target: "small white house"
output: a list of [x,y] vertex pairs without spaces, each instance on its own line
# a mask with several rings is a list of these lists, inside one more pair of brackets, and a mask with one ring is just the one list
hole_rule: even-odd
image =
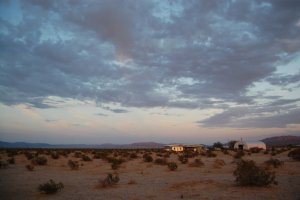
[[184,144],[173,144],[171,145],[167,145],[165,146],[165,150],[170,151],[179,152],[188,151],[192,151],[199,152],[205,148],[201,145]]
[[234,148],[235,149],[246,150],[250,150],[252,148],[257,148],[261,149],[266,150],[266,144],[260,141],[251,142],[245,141],[239,141],[235,143]]
[[165,150],[170,151],[180,152],[184,151],[184,146],[182,145],[172,144],[174,145],[167,145],[165,146]]

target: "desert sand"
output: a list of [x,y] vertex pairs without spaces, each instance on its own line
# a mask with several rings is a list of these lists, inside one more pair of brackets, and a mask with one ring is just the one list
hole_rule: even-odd
[[[110,163],[102,159],[94,159],[91,161],[83,161],[79,158],[74,158],[74,152],[68,153],[68,157],[60,156],[59,159],[54,159],[49,155],[42,154],[47,158],[47,164],[43,166],[36,165],[33,171],[27,170],[25,166],[31,163],[21,151],[15,156],[15,164],[9,164],[7,168],[0,169],[0,199],[4,200],[15,199],[60,199],[64,200],[95,199],[122,199],[126,200],[157,199],[247,199],[278,199],[287,200],[291,199],[300,200],[300,162],[292,159],[287,156],[288,151],[283,152],[274,156],[262,152],[244,156],[243,159],[253,160],[259,165],[264,165],[264,162],[272,157],[283,161],[284,165],[278,168],[269,169],[276,172],[276,179],[279,185],[273,185],[266,187],[241,187],[236,185],[233,173],[236,167],[233,156],[236,153],[232,151],[227,155],[220,151],[216,151],[217,157],[207,157],[200,154],[194,158],[189,158],[189,163],[183,165],[178,159],[178,154],[172,153],[167,160],[176,162],[179,168],[174,171],[170,171],[166,165],[158,165],[153,162],[148,163],[143,161],[143,150],[138,150],[136,159],[124,158],[126,162],[122,163],[118,170],[112,170]],[[39,185],[48,181],[50,178],[57,182],[61,182],[65,185],[63,190],[51,195],[40,193],[37,189]],[[99,180],[103,180],[109,173],[118,174],[120,178],[119,183],[114,186],[105,188],[99,187]],[[71,170],[68,164],[68,159],[77,160],[79,163],[79,170]],[[201,159],[204,165],[200,167],[190,167],[189,164],[196,158]],[[5,161],[8,159],[6,150],[2,150],[0,156],[1,160]],[[225,166],[217,166],[214,164],[216,159],[221,159],[225,161]],[[151,156],[155,159],[162,156],[156,152],[152,152]],[[84,153],[93,159],[92,151]]]

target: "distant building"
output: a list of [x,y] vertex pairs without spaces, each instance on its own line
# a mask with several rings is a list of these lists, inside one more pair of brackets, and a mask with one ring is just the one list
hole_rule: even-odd
[[172,145],[166,145],[164,150],[177,152],[190,151],[200,152],[204,150],[204,146],[203,145],[193,144],[170,144]]
[[245,141],[237,141],[234,145],[234,149],[246,150],[250,150],[252,148],[257,148],[265,150],[266,148],[266,144],[264,142],[258,141],[253,142]]

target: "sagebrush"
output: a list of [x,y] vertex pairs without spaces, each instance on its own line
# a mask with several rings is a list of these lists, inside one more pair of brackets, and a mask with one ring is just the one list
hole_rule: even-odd
[[61,191],[64,187],[63,183],[59,182],[60,183],[55,183],[51,178],[49,181],[43,184],[40,184],[38,188],[39,191],[44,193],[47,194],[52,194],[58,192],[56,191]]
[[233,173],[236,178],[236,181],[237,185],[242,186],[267,186],[271,184],[278,184],[275,180],[275,173],[262,168],[258,167],[254,161],[250,160],[241,160],[237,163],[237,167],[236,169]]

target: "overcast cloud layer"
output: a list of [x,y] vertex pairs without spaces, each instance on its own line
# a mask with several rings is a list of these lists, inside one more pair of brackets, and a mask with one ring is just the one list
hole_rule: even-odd
[[[135,1],[103,0],[80,1],[30,0],[20,1],[13,14],[0,14],[0,102],[6,105],[26,104],[33,107],[45,109],[56,107],[54,102],[48,101],[48,97],[52,96],[83,101],[92,100],[99,106],[114,113],[125,114],[130,112],[131,108],[149,108],[162,107],[166,108],[201,109],[217,108],[222,111],[203,120],[196,121],[198,126],[211,127],[243,127],[260,128],[285,127],[289,124],[300,124],[299,94],[300,72],[300,0],[244,1],[214,1],[210,0],[180,1]],[[298,60],[290,72],[284,73],[278,71],[278,67]],[[120,105],[118,109],[107,107],[106,103]],[[3,9],[10,4],[3,0],[0,4]],[[263,85],[274,90],[264,92]]]

